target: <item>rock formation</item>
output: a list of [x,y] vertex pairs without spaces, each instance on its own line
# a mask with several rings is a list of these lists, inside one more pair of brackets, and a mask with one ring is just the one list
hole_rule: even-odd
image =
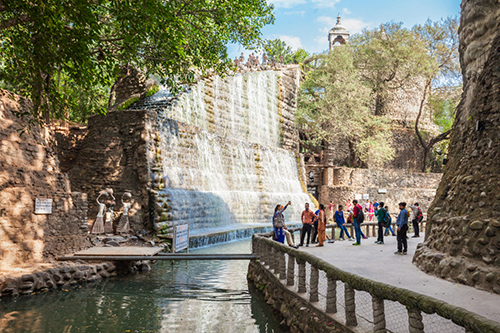
[[463,0],[460,33],[460,57],[463,75],[464,89],[463,98],[458,108],[454,125],[447,168],[430,209],[425,242],[420,245],[415,254],[414,261],[418,267],[429,273],[465,284],[500,293],[500,195],[498,190],[500,185],[500,106],[499,98],[500,88],[500,6],[498,1],[476,0]]

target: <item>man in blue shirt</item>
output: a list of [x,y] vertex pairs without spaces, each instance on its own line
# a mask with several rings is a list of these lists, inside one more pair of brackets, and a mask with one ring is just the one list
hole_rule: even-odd
[[397,218],[396,224],[397,228],[397,238],[398,248],[395,254],[400,255],[407,255],[407,242],[408,220],[408,212],[405,208],[407,203],[401,202],[399,205],[400,212]]
[[344,240],[344,232],[347,236],[349,241],[352,241],[352,239],[348,232],[346,227],[345,224],[345,220],[343,210],[343,206],[339,204],[338,210],[335,212],[334,219],[340,229],[340,237],[339,235],[340,240]]

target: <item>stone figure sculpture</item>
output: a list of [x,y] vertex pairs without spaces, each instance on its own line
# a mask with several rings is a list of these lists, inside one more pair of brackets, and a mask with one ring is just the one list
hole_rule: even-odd
[[130,191],[125,191],[125,192],[122,196],[121,201],[123,205],[123,212],[121,218],[117,227],[116,231],[118,234],[127,233],[130,231],[130,227],[128,215],[128,212],[131,206],[131,199],[132,195],[131,195]]
[[106,204],[99,201],[100,197],[103,196],[107,198],[109,195],[107,191],[103,190],[99,192],[99,195],[96,200],[99,206],[99,210],[95,221],[91,229],[91,233],[94,234],[99,234],[104,233],[104,216],[106,208]]
[[268,57],[266,53],[263,53],[262,60],[262,65],[267,65],[268,61]]
[[107,200],[106,203],[106,207],[107,209],[105,215],[104,228],[104,232],[108,234],[109,233],[113,233],[113,227],[114,213],[113,209],[115,204],[116,204],[115,199],[112,188],[107,188],[106,191],[111,198],[111,200]]

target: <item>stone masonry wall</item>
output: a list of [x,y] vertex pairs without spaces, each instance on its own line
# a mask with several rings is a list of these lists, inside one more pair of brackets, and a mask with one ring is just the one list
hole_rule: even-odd
[[430,274],[500,294],[500,196],[498,190],[500,183],[500,104],[498,98],[500,91],[500,8],[498,1],[476,0],[462,1],[462,10],[460,32],[460,57],[465,86],[463,97],[457,111],[450,144],[449,161],[447,168],[430,209],[430,222],[427,226],[426,239],[416,251],[414,261],[418,267]]
[[[434,197],[442,175],[429,173],[411,173],[401,170],[356,169],[348,168],[329,168],[323,171],[322,180],[324,185],[319,187],[319,202],[326,205],[332,200],[335,205],[341,204],[345,206],[348,200],[352,201],[356,194],[368,194],[371,201],[376,200],[379,202],[383,202],[387,205],[390,212],[397,212],[397,206],[399,202],[404,201],[410,204],[418,202],[424,213],[426,213]],[[379,193],[379,189],[386,189],[388,193]]]
[[[88,247],[90,243],[86,236],[86,228],[82,229],[87,216],[87,198],[85,193],[72,192],[68,177],[60,171],[56,153],[51,144],[54,140],[49,129],[33,125],[30,130],[20,136],[20,131],[27,128],[26,120],[15,117],[14,112],[23,112],[30,106],[29,102],[1,89],[0,94],[0,270],[7,270],[12,267],[50,260],[56,256]],[[35,215],[35,198],[48,198],[53,200],[52,215]]]
[[154,131],[156,127],[156,113],[149,111],[115,111],[103,116],[97,115],[90,118],[88,124],[88,133],[82,142],[77,155],[68,166],[68,174],[73,188],[87,192],[89,202],[88,225],[92,224],[97,215],[98,207],[96,200],[99,191],[109,187],[113,189],[116,202],[114,209],[115,224],[119,219],[122,207],[121,197],[125,190],[132,190],[132,200],[133,204],[129,212],[129,218],[132,230],[138,232],[151,229],[149,214],[149,191],[151,187],[151,178],[150,171],[155,159],[154,138]]

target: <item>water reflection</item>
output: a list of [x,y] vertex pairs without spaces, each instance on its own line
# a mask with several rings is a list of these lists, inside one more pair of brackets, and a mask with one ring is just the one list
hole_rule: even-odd
[[[0,332],[8,333],[37,332],[62,332],[66,333],[85,332],[284,332],[269,306],[264,301],[261,295],[247,284],[246,276],[248,261],[212,261],[172,262],[162,261],[153,266],[153,271],[148,274],[109,279],[100,283],[88,284],[50,292],[45,294],[14,299],[1,299],[0,304]],[[250,239],[232,243],[214,246],[195,251],[201,253],[248,253],[250,249]]]

